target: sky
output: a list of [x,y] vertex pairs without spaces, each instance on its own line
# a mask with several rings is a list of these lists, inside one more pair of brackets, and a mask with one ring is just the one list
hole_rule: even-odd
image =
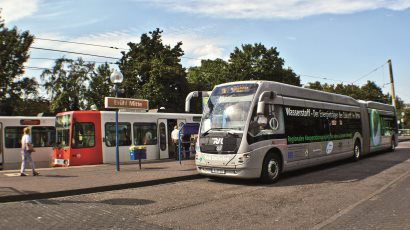
[[[285,62],[285,67],[292,68],[295,73],[300,76],[302,85],[316,81],[332,84],[340,83],[362,85],[369,80],[373,81],[387,93],[391,93],[388,65],[386,61],[391,60],[393,69],[395,92],[405,103],[410,103],[410,0],[252,0],[70,0],[0,0],[1,16],[8,28],[16,27],[21,31],[30,31],[36,38],[30,51],[31,57],[26,64],[26,76],[39,77],[43,69],[52,67],[55,59],[63,57],[72,58],[82,57],[85,61],[94,61],[97,65],[104,62],[115,63],[122,56],[120,52],[128,49],[128,42],[138,43],[141,35],[159,28],[163,31],[163,43],[174,47],[180,40],[185,54],[182,59],[182,65],[187,68],[200,65],[200,60],[221,58],[227,60],[235,48],[245,44],[261,43],[267,47],[276,47]],[[52,49],[104,56],[99,57],[41,50],[36,48]],[[100,45],[94,46],[52,41],[57,40]],[[114,63],[113,68],[119,69]],[[120,48],[113,49],[104,46]]]

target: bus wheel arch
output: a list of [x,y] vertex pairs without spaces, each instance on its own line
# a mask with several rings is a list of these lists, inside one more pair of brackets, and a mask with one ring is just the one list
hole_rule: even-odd
[[271,184],[277,182],[282,172],[283,166],[283,159],[281,153],[278,149],[270,149],[266,154],[263,161],[262,165],[262,169],[260,177],[261,182],[267,184]]

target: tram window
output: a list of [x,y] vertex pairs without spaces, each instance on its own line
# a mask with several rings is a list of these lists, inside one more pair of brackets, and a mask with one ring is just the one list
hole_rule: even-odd
[[[131,144],[131,123],[119,122],[118,125],[118,134],[119,138],[118,143],[119,146],[130,146]],[[115,147],[116,145],[116,141],[115,143],[116,137],[116,123],[114,122],[109,122],[105,124],[105,143],[107,147]]]
[[75,148],[83,148],[94,147],[95,145],[95,133],[94,124],[92,123],[75,123],[73,126],[72,147]]
[[32,137],[33,146],[36,147],[52,147],[55,142],[55,136],[56,132],[54,127],[46,127],[42,126],[44,127],[32,127],[31,133]]
[[159,126],[160,128],[159,127],[160,133],[160,149],[163,151],[167,150],[166,149],[166,144],[167,146],[166,139],[166,130],[165,123],[161,122]]
[[56,131],[57,137],[56,144],[60,147],[67,147],[69,144],[69,136],[70,130],[67,128],[57,128]]
[[157,143],[157,127],[156,123],[134,123],[133,125],[134,137],[134,141],[135,145],[156,145]]
[[21,139],[23,135],[23,131],[24,127],[5,127],[5,147],[8,148],[21,148]]

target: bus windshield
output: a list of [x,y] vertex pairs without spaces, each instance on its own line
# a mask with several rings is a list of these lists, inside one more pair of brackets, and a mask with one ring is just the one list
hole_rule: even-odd
[[71,121],[71,116],[67,114],[68,115],[57,116],[56,119],[56,130],[57,138],[56,142],[59,147],[67,147],[69,144],[69,137]]
[[220,86],[214,89],[207,103],[204,107],[204,112],[201,124],[201,134],[204,135],[215,130],[227,130],[239,132],[243,132],[248,115],[250,111],[250,106],[258,86],[257,84],[237,84],[233,85]]

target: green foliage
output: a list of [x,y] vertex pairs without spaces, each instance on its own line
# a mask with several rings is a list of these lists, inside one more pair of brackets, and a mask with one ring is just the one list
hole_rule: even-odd
[[187,76],[191,91],[197,90],[200,91],[207,91],[212,90],[215,85],[227,82],[251,80],[264,80],[275,81],[300,86],[300,78],[290,68],[284,69],[284,59],[279,57],[279,53],[276,48],[271,48],[267,49],[264,45],[258,43],[253,45],[249,44],[242,45],[240,49],[236,47],[230,55],[230,58],[228,62],[221,59],[211,60],[201,60],[201,66],[189,68]]
[[397,119],[400,123],[398,128],[403,129],[410,129],[410,109],[406,109],[403,107],[397,111]]
[[[3,21],[0,16],[0,113],[3,115],[20,115],[19,113],[26,105],[25,103],[29,97],[35,98],[37,95],[38,82],[33,79],[25,78],[19,79],[20,76],[25,73],[23,65],[29,57],[29,53],[28,51],[33,41],[33,36],[27,31],[19,32],[17,28],[10,29],[6,28]],[[22,108],[16,107],[21,104]]]
[[45,99],[46,98],[36,97],[38,98],[31,99],[29,98],[17,101],[18,102],[14,104],[15,114],[21,116],[35,116],[41,113],[49,114],[50,112],[49,108],[50,104],[49,100]]
[[52,70],[45,70],[41,75],[41,79],[45,82],[44,86],[48,93],[51,93],[51,111],[56,113],[60,111],[86,109],[86,105],[85,96],[87,89],[86,83],[89,81],[90,77],[94,76],[93,69],[94,71],[94,64],[86,63],[80,58],[75,61],[70,59],[61,58],[55,61],[55,65]]
[[184,107],[185,98],[188,92],[186,76],[185,70],[179,62],[184,53],[181,47],[182,43],[180,42],[173,47],[163,44],[162,39],[162,31],[158,29],[142,35],[139,43],[128,43],[130,49],[127,53],[122,52],[123,56],[121,59],[119,66],[124,76],[124,81],[122,86],[125,90],[125,96],[129,98],[135,98],[148,99],[151,108],[167,107],[166,110],[182,112]]
[[96,105],[98,110],[104,110],[104,98],[109,96],[113,94],[110,89],[113,87],[113,84],[109,82],[109,79],[107,82],[107,76],[108,78],[111,74],[110,66],[106,63],[97,67],[96,73],[95,74],[90,80],[89,86],[86,92],[85,91],[85,96],[87,103],[87,108],[89,109],[92,105]]
[[215,85],[223,83],[228,81],[232,81],[234,79],[229,79],[230,76],[229,71],[229,66],[227,62],[221,59],[214,60],[201,60],[201,66],[197,67],[193,67],[189,68],[187,75],[187,79],[190,86],[191,91],[208,91],[212,90]]
[[260,43],[255,43],[254,45],[248,44],[242,45],[240,49],[236,47],[230,56],[229,65],[230,75],[227,79],[235,81],[250,80],[264,80],[280,82],[300,86],[300,78],[290,68],[286,69],[284,67],[284,59],[280,57],[276,47],[267,49],[265,46]]

